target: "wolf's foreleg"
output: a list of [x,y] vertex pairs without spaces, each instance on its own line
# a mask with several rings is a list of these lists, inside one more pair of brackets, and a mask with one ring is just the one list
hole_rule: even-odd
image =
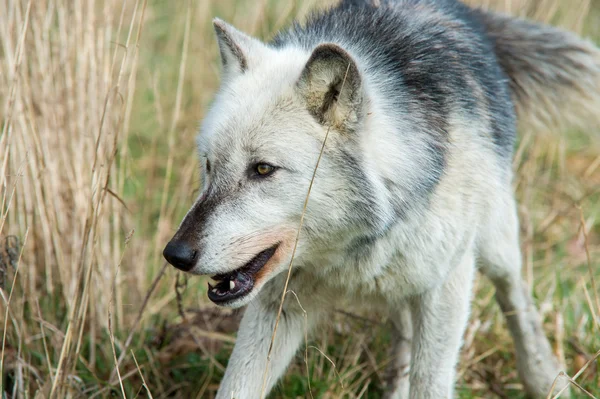
[[475,267],[473,251],[469,249],[463,256],[458,265],[452,270],[444,283],[412,300],[412,309],[414,330],[411,371],[410,378],[410,399],[447,399],[452,398],[454,389],[455,369],[462,341],[463,333],[467,322]]
[[[305,329],[310,329],[316,319],[316,314],[307,310],[307,318],[295,304],[284,308],[280,318],[276,335],[268,364],[268,370],[263,392],[264,371],[267,366],[267,358],[277,315],[277,306],[272,303],[266,306],[259,298],[249,304],[241,322],[234,349],[229,361],[217,395],[217,399],[257,399],[266,396],[279,377],[283,374],[304,338]],[[289,298],[286,305],[295,301]]]
[[408,399],[410,386],[409,382],[411,355],[412,337],[413,333],[412,324],[412,318],[409,306],[407,304],[392,313],[392,342],[391,359],[386,371],[386,378],[387,390],[384,396],[385,399]]

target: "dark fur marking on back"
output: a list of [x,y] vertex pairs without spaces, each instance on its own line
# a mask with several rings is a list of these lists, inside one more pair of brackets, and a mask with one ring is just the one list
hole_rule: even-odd
[[363,170],[362,161],[358,156],[356,151],[351,148],[356,143],[349,143],[347,148],[339,149],[339,153],[333,160],[337,167],[344,170],[344,174],[348,176],[347,180],[350,185],[351,194],[347,196],[352,199],[350,210],[346,217],[352,220],[354,225],[362,225],[369,231],[375,231],[379,230],[382,223],[387,223],[387,221],[382,221],[380,205],[375,198],[375,189],[370,182]]
[[[430,146],[431,172],[440,171],[445,165],[445,149],[447,145],[448,118],[451,111],[458,109],[475,118],[481,115],[477,108],[485,106],[476,102],[474,94],[469,91],[465,76],[471,76],[483,92],[488,104],[493,143],[498,154],[505,159],[511,157],[515,138],[515,120],[514,111],[508,88],[508,78],[499,65],[494,52],[494,43],[489,37],[478,13],[456,0],[407,0],[400,3],[393,0],[379,0],[379,7],[366,0],[346,0],[327,11],[313,14],[304,25],[297,23],[289,30],[281,33],[274,38],[272,45],[280,47],[293,43],[309,50],[323,42],[338,42],[367,64],[366,74],[377,75],[390,83],[380,89],[397,104],[398,112],[410,113],[407,117],[421,122],[424,131],[430,134],[440,144]],[[428,183],[436,180],[429,178]]]

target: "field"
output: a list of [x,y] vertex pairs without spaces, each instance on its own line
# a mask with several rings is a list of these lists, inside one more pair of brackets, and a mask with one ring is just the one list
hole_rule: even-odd
[[[94,397],[211,398],[215,393],[234,341],[239,312],[226,312],[208,304],[205,278],[189,278],[164,263],[161,252],[198,192],[199,178],[194,142],[198,125],[219,83],[219,57],[210,19],[218,15],[240,29],[264,39],[313,8],[325,6],[322,1],[163,0],[0,0],[0,324],[0,398],[90,398]],[[524,274],[543,314],[545,329],[574,383],[577,397],[600,397],[600,130],[559,132],[522,132],[516,151],[514,185],[520,204]],[[389,337],[384,318],[340,309],[327,328],[318,333],[299,354],[271,398],[379,398],[382,393]],[[479,278],[461,357],[457,390],[460,398],[520,398],[524,396],[516,374],[512,344],[489,282]],[[594,0],[471,0],[478,4],[562,26],[600,41],[600,1]]]

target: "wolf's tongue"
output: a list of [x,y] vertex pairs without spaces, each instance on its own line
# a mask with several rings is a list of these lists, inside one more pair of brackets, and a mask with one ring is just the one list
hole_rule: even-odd
[[252,280],[252,276],[250,274],[243,272],[238,272],[236,276],[235,277],[236,285],[245,285]]

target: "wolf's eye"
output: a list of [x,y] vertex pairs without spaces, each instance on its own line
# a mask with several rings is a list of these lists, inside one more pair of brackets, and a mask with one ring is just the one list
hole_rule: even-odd
[[274,172],[276,168],[274,166],[264,163],[259,163],[255,165],[255,168],[256,174],[262,177],[265,177],[270,175]]

